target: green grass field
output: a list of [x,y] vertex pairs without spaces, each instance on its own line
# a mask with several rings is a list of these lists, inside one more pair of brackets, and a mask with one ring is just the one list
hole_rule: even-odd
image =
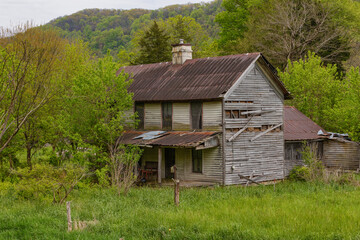
[[119,196],[111,189],[86,189],[76,190],[70,198],[72,206],[72,215],[74,220],[91,221],[95,219],[99,222],[80,231],[67,232],[66,213],[66,206],[42,202],[18,200],[10,195],[0,197],[0,239],[151,239],[360,239],[360,190],[352,186],[329,185],[285,182],[277,185],[275,191],[272,185],[264,187],[242,187],[236,186],[224,187],[181,189],[179,207],[173,206],[173,188],[133,188],[127,197]]

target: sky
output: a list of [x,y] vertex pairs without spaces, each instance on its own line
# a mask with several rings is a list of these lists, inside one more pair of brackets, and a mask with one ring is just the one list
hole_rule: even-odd
[[25,22],[29,21],[36,25],[44,24],[55,18],[71,14],[87,8],[126,9],[138,8],[149,9],[156,9],[170,5],[176,4],[180,4],[206,2],[210,2],[210,0],[0,0],[0,27],[10,28]]

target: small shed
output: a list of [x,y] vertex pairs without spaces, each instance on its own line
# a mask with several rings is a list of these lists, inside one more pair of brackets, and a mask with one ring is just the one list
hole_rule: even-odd
[[296,166],[302,165],[304,164],[301,152],[303,151],[303,145],[304,141],[311,146],[312,149],[316,149],[318,157],[322,159],[323,153],[324,142],[327,138],[328,134],[323,128],[318,125],[305,115],[293,106],[284,106],[284,129],[285,151],[285,162],[284,166],[286,175]]
[[326,131],[294,107],[290,106],[284,106],[284,128],[285,150],[285,162],[284,166],[286,176],[290,172],[293,167],[304,164],[302,156],[303,145],[304,141],[309,144],[311,148],[316,150],[318,156],[323,162],[326,167],[331,169],[358,170],[360,162],[360,144],[348,139],[341,134],[334,134]]

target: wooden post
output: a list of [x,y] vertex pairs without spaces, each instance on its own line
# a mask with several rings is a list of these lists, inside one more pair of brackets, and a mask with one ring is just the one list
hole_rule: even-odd
[[162,153],[162,148],[160,147],[158,147],[158,184],[161,184],[161,169]]
[[180,184],[180,180],[176,179],[174,181],[174,202],[176,206],[179,206],[179,194]]
[[67,216],[68,226],[68,230],[69,232],[72,231],[72,227],[71,214],[71,210],[70,203],[72,202],[68,201],[66,204],[67,210]]
[[174,174],[174,178],[172,179],[174,182],[174,202],[176,206],[179,206],[179,193],[180,185],[180,181],[181,180],[177,179],[177,168],[175,164],[172,168],[173,168]]

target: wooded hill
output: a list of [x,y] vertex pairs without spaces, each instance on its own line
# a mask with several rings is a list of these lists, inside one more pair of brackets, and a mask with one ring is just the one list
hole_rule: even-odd
[[129,50],[131,47],[131,41],[135,36],[137,31],[141,30],[144,26],[149,24],[153,20],[165,20],[180,15],[193,18],[201,27],[208,36],[212,38],[216,37],[219,31],[219,26],[214,20],[216,15],[224,9],[221,6],[222,0],[216,0],[209,3],[200,3],[180,5],[173,5],[155,10],[137,9],[126,10],[104,9],[86,9],[68,16],[60,17],[46,24],[54,26],[60,30],[62,36],[71,39],[82,39],[89,43],[90,48],[98,55],[101,56],[110,50],[114,56],[122,49]]

